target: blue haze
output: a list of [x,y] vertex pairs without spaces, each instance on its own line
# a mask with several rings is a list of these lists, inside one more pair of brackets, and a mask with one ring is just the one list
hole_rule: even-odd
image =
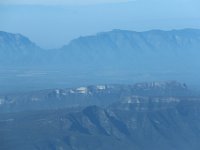
[[166,1],[152,0],[141,0],[117,3],[108,3],[102,2],[100,5],[97,0],[97,4],[89,2],[84,5],[80,5],[80,1],[75,2],[70,5],[68,4],[62,5],[53,5],[46,1],[38,3],[34,3],[31,5],[27,5],[22,3],[11,3],[15,0],[10,0],[10,4],[3,4],[4,1],[0,3],[0,30],[15,33],[20,33],[29,37],[33,41],[34,41],[40,46],[44,48],[58,48],[75,38],[81,36],[90,35],[98,32],[107,31],[114,29],[124,29],[128,30],[141,31],[153,29],[162,29],[166,30],[171,29],[194,28],[200,28],[200,2],[196,0],[170,0]]

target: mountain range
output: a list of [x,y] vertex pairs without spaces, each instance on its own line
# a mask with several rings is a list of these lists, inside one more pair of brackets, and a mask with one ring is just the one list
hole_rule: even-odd
[[[196,29],[185,29],[181,30],[172,30],[170,31],[154,30],[142,32],[138,32],[122,30],[113,30],[109,32],[98,33],[96,35],[80,37],[71,41],[70,43],[58,49],[46,50],[40,48],[26,37],[19,34],[13,34],[4,32],[0,32],[0,60],[1,62],[0,67],[12,66],[13,67],[31,67],[40,68],[43,66],[52,68],[55,67],[63,67],[70,70],[81,69],[89,70],[88,68],[94,71],[98,70],[127,68],[128,69],[136,71],[161,71],[166,70],[173,71],[177,70],[183,71],[187,67],[194,71],[200,64],[197,63],[200,46],[200,30]],[[182,64],[186,61],[185,65]]]
[[29,111],[13,113],[0,114],[0,150],[26,150],[24,149],[34,150],[91,150],[95,149],[100,150],[108,150],[112,149],[119,150],[188,150],[198,150],[200,145],[199,143],[200,135],[200,117],[200,97],[193,98],[187,97],[182,98],[174,97],[160,97],[134,96],[127,99],[117,101],[104,108],[99,106],[88,106],[84,108],[67,108],[52,110]]
[[104,107],[108,106],[113,103],[116,102],[127,99],[130,99],[135,96],[161,97],[179,97],[181,98],[187,96],[187,97],[191,96],[195,96],[194,92],[188,88],[186,84],[175,81],[165,81],[161,82],[147,82],[127,85],[123,84],[114,84],[96,85],[81,87],[72,88],[54,89],[36,91],[13,94],[0,95],[0,113],[6,113],[26,111],[43,110],[52,110],[66,108],[72,108],[77,107],[79,108],[88,106],[93,105]]
[[[200,146],[200,98],[199,93],[190,89],[188,85],[175,81],[160,81],[148,82],[153,76],[156,80],[163,79],[175,79],[182,80],[183,75],[186,83],[193,79],[198,85],[198,78],[200,65],[199,61],[200,49],[200,30],[196,29],[170,30],[169,31],[155,30],[140,32],[120,30],[115,30],[108,32],[99,33],[95,35],[80,37],[71,41],[70,43],[57,49],[46,50],[41,48],[24,36],[20,34],[15,34],[4,32],[0,32],[0,150],[95,150],[109,150],[111,149],[122,150],[198,150]],[[147,82],[140,82],[136,83],[139,79]],[[5,92],[7,88],[10,92]]]
[[168,31],[158,30],[153,30],[141,32],[122,30],[114,30],[107,32],[98,33],[95,35],[87,36],[83,36],[73,40],[60,48],[47,50],[41,48],[24,36],[20,34],[15,34],[4,32],[0,32],[0,71],[1,75],[0,80],[0,93],[8,93],[28,91],[38,90],[50,88],[67,87],[86,85],[103,84],[107,83],[112,84],[118,83],[125,84],[147,81],[154,81],[159,80],[163,81],[170,80],[178,80],[182,82],[186,82],[196,87],[196,81],[199,80],[199,71],[200,65],[199,61],[200,49],[200,29],[183,29],[181,30],[172,30]]

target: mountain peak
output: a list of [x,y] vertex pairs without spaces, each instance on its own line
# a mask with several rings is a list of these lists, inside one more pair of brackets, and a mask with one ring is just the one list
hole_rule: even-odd
[[0,49],[13,49],[11,50],[16,49],[34,49],[39,48],[36,44],[32,42],[26,37],[18,33],[16,34],[0,31]]

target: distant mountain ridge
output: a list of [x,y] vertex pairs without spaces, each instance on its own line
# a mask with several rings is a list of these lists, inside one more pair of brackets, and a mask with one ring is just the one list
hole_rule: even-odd
[[1,64],[0,67],[10,65],[14,67],[17,67],[25,65],[38,64],[37,60],[42,58],[44,52],[41,48],[31,41],[26,37],[20,34],[14,34],[1,31],[0,32],[0,60]]
[[[200,29],[184,29],[182,30],[172,30],[170,31],[154,30],[142,32],[138,32],[122,30],[115,30],[108,32],[99,33],[95,35],[81,37],[73,40],[68,44],[58,49],[46,50],[39,48],[34,44],[25,38],[18,35],[6,33],[0,35],[0,39],[10,39],[9,41],[3,40],[8,49],[4,49],[0,48],[0,69],[3,70],[3,76],[0,81],[4,86],[0,87],[0,91],[8,91],[13,88],[12,92],[19,89],[27,89],[27,85],[31,89],[42,89],[50,87],[44,85],[51,85],[52,88],[60,87],[60,84],[64,82],[72,85],[80,81],[79,83],[86,82],[83,84],[110,83],[125,83],[145,81],[165,80],[176,80],[196,84],[196,79],[199,75],[200,61],[199,62],[200,50]],[[42,88],[34,81],[38,81],[43,88]],[[9,86],[7,81],[13,81]],[[3,88],[7,86],[7,90]],[[13,49],[13,44],[16,49]],[[7,68],[11,69],[9,72]],[[16,72],[12,73],[14,69]]]
[[[68,60],[74,61],[72,56],[77,56],[77,58],[83,65],[94,66],[89,63],[93,62],[97,66],[101,68],[105,67],[112,68],[126,68],[138,70],[138,71],[151,70],[155,71],[156,70],[169,69],[173,70],[179,68],[183,70],[184,67],[182,66],[183,62],[188,62],[187,66],[188,65],[194,66],[198,65],[192,63],[198,58],[195,56],[200,54],[200,43],[199,45],[200,37],[200,30],[188,29],[183,30],[175,30],[167,31],[155,30],[143,32],[138,32],[119,30],[115,30],[108,32],[101,33],[91,36],[81,37],[77,39],[73,40],[67,45],[62,48],[62,55]],[[192,57],[193,61],[190,61]],[[168,63],[170,59],[171,63]],[[138,67],[140,64],[140,68]],[[159,67],[158,62],[160,65]]]
[[[90,67],[94,69],[97,65],[101,69],[108,68],[124,68],[122,67],[133,68],[136,70],[159,70],[162,68],[177,67],[183,70],[181,65],[184,61],[188,61],[188,66],[198,66],[190,61],[192,57],[194,61],[200,53],[200,30],[196,29],[185,29],[181,30],[172,30],[170,31],[154,30],[142,32],[138,32],[122,30],[115,30],[108,32],[99,33],[95,35],[81,37],[71,41],[69,44],[59,49],[51,50],[43,50],[37,46],[27,38],[19,34],[12,34],[4,32],[0,32],[0,53],[5,54],[0,56],[2,62],[6,61],[9,65],[7,59],[10,58],[10,64],[17,66],[23,66],[23,64],[17,63],[23,61],[25,65],[30,59],[32,60],[31,65],[39,68],[38,61],[40,65],[53,66],[62,66],[68,68],[80,67],[80,65],[85,68]],[[147,64],[149,64],[149,66],[145,68],[142,67]],[[174,65],[169,64],[169,59]],[[143,66],[138,69],[137,65]],[[162,67],[158,66],[158,61]]]
[[115,102],[123,100],[130,100],[136,96],[159,97],[175,97],[194,96],[192,92],[188,88],[185,84],[180,83],[176,81],[168,81],[164,82],[160,82],[140,83],[130,85],[110,84],[100,85],[84,86],[75,88],[59,89],[44,90],[32,92],[28,92],[23,94],[16,94],[4,95],[0,96],[0,113],[11,112],[17,112],[29,110],[38,110],[55,109],[64,108],[79,107],[83,107],[91,105],[96,105],[105,107]]
[[[64,49],[71,46],[71,47],[76,46],[80,48],[84,47],[92,49],[96,44],[100,44],[97,46],[111,46],[108,48],[112,48],[117,50],[120,49],[125,46],[125,48],[129,49],[133,49],[134,48],[139,50],[144,49],[151,49],[153,50],[161,48],[165,48],[168,46],[170,46],[169,48],[172,48],[171,46],[177,46],[173,48],[177,48],[186,48],[191,46],[191,45],[200,47],[198,43],[197,43],[200,39],[200,30],[198,29],[194,29],[172,30],[168,31],[158,30],[153,30],[141,32],[130,31],[126,30],[121,30],[117,29],[119,30],[114,30],[107,32],[97,33],[96,35],[81,37],[71,41],[68,45],[64,46],[63,49]],[[107,47],[101,48],[103,47],[101,47],[98,48],[103,49]]]
[[0,31],[0,49],[7,49],[7,48],[11,50],[14,49],[34,49],[39,48],[36,44],[31,41],[26,37],[20,34],[7,33],[7,32]]

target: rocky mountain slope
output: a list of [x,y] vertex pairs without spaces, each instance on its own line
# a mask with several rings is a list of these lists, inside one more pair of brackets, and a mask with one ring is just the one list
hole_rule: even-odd
[[170,97],[166,98],[151,97],[133,97],[130,99],[120,101],[106,108],[102,108],[97,106],[89,106],[84,109],[76,110],[61,109],[57,110],[41,111],[11,114],[0,114],[0,150],[23,150],[27,149],[32,150],[64,150],[91,150],[95,149],[102,150],[108,150],[112,149],[119,150],[161,150],[198,150],[200,145],[199,143],[200,135],[200,99],[190,99],[186,97],[182,99]]
[[1,31],[0,32],[0,59],[1,67],[11,66],[15,67],[24,66],[30,65],[33,64],[38,64],[37,60],[42,58],[44,55],[44,50],[43,50],[34,43],[31,41],[26,37],[20,34],[14,34]]
[[115,30],[107,32],[99,33],[95,35],[81,37],[73,40],[68,44],[60,48],[51,50],[46,50],[42,49],[37,46],[27,38],[19,34],[12,34],[4,32],[0,32],[0,70],[1,78],[0,93],[11,92],[25,91],[37,90],[40,89],[62,87],[64,82],[70,85],[80,86],[76,83],[81,83],[89,85],[107,83],[124,83],[159,80],[177,80],[189,82],[195,84],[198,77],[200,65],[199,60],[200,50],[200,30],[196,29],[184,29],[182,30],[172,30],[170,31],[154,30],[143,32],[138,32],[122,30]]
[[189,96],[192,94],[191,92],[183,82],[183,84],[175,81],[164,81],[162,82],[151,82],[139,83],[131,85],[110,84],[106,85],[97,85],[81,87],[74,88],[60,89],[44,90],[32,92],[28,92],[23,94],[12,94],[4,95],[0,96],[0,112],[15,112],[27,110],[35,110],[54,109],[74,107],[80,107],[92,105],[107,106],[114,102],[122,100],[134,96],[157,96],[159,97],[174,96],[178,97]]

